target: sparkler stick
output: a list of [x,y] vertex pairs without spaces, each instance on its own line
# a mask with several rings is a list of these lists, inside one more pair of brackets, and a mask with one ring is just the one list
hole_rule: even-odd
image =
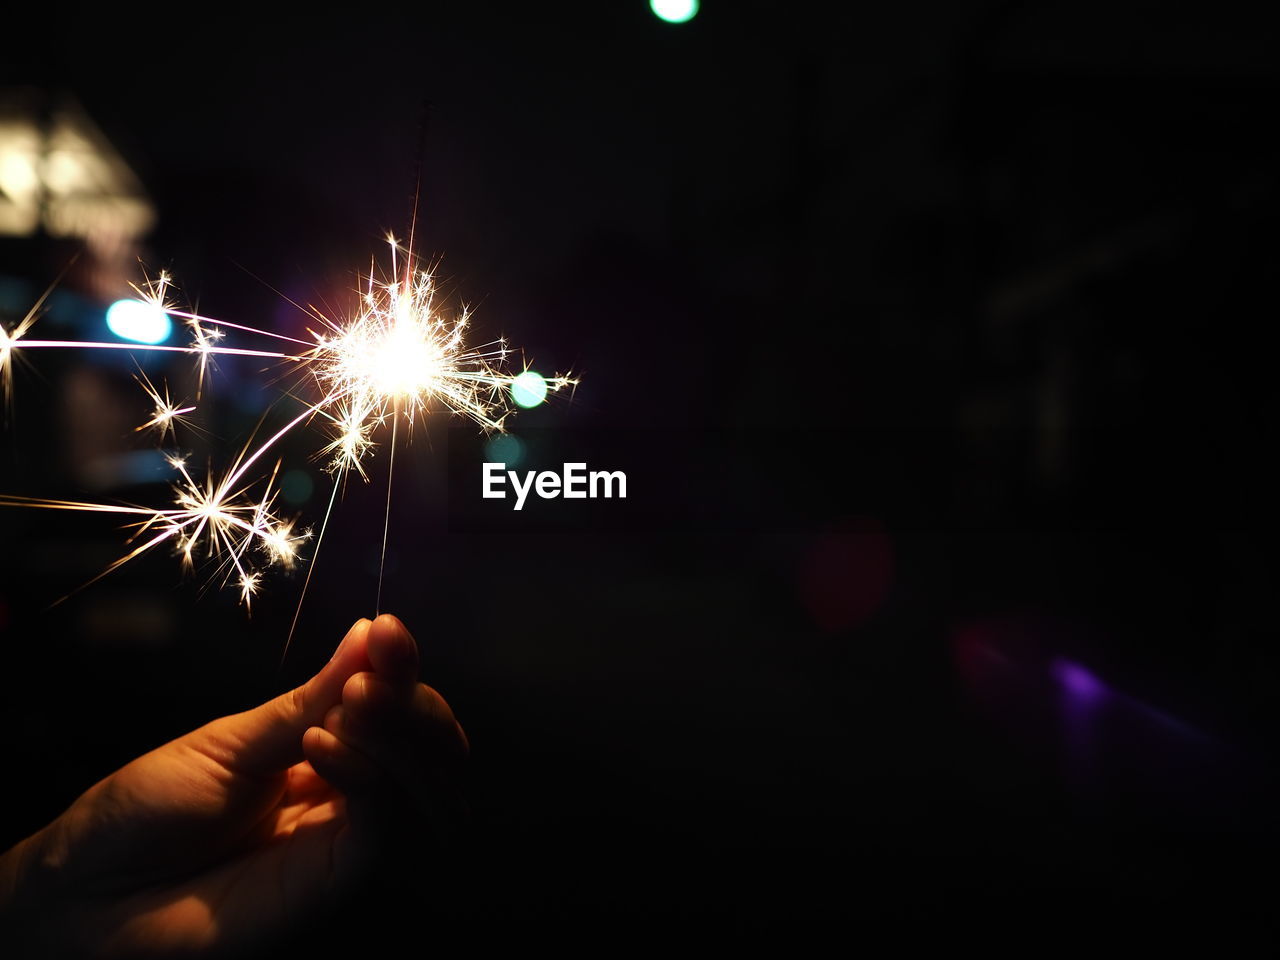
[[[441,410],[470,419],[485,431],[502,431],[509,408],[506,396],[517,377],[502,369],[510,352],[503,340],[472,348],[465,340],[469,311],[447,318],[436,304],[436,284],[430,271],[421,269],[415,256],[389,235],[391,262],[389,280],[379,280],[372,268],[364,281],[356,309],[349,317],[330,317],[311,306],[304,308],[316,325],[308,341],[179,309],[169,301],[171,281],[167,273],[133,288],[143,301],[185,321],[193,337],[189,346],[27,339],[49,290],[11,332],[0,327],[0,380],[7,401],[12,397],[14,359],[29,349],[101,349],[185,354],[198,358],[197,401],[211,360],[222,355],[265,358],[289,364],[302,386],[309,385],[321,396],[255,447],[243,447],[220,480],[211,470],[197,483],[180,456],[168,457],[179,478],[173,487],[173,507],[157,508],[0,495],[0,506],[68,510],[136,517],[132,539],[144,538],[89,583],[162,544],[174,542],[187,568],[201,552],[216,562],[224,584],[235,578],[246,608],[260,587],[262,574],[250,558],[256,552],[268,566],[291,566],[311,530],[295,531],[296,520],[282,518],[274,510],[279,459],[256,497],[249,492],[261,482],[249,479],[250,471],[287,435],[318,418],[330,426],[330,440],[318,450],[334,480],[329,502],[290,630],[291,639],[340,486],[352,470],[367,480],[364,461],[375,450],[374,431],[391,421],[386,507],[377,600],[380,609],[396,445],[401,418],[411,428],[417,417]],[[136,429],[171,437],[197,407],[171,401],[167,387],[157,389],[143,373],[139,380],[154,405],[152,417]],[[294,345],[293,352],[221,345],[226,328]],[[561,375],[546,379],[549,392],[577,385],[574,377]]]
[[399,405],[397,401],[392,427],[392,433],[389,460],[386,503],[386,507],[384,519],[384,530],[380,562],[377,595],[375,605],[375,617],[381,613],[381,600],[383,579],[385,571],[386,550],[388,541],[392,483],[394,470],[397,428],[399,417]]

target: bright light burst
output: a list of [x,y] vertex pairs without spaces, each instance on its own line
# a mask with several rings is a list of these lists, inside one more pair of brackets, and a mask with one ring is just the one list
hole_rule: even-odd
[[[370,432],[399,413],[410,423],[436,406],[472,420],[487,431],[502,430],[508,411],[506,392],[517,377],[501,369],[510,352],[503,339],[474,348],[464,339],[471,315],[466,309],[451,318],[437,307],[437,288],[432,272],[418,268],[416,259],[389,236],[392,260],[389,278],[378,281],[370,271],[355,317],[336,321],[311,308],[322,329],[312,332],[317,346],[298,359],[308,365],[321,392],[336,399],[329,418],[337,433],[326,449],[336,470],[357,469],[371,447]],[[577,384],[572,377],[558,376],[547,381],[549,390],[557,391]]]
[[13,369],[18,343],[31,328],[39,316],[45,302],[53,288],[49,287],[12,331],[7,331],[0,324],[0,384],[7,414],[12,409],[14,384]]
[[[0,505],[119,514],[132,517],[131,549],[94,580],[161,544],[171,543],[187,569],[206,559],[223,585],[235,584],[246,607],[262,587],[262,568],[294,566],[300,546],[313,535],[274,511],[279,460],[265,481],[251,479],[251,471],[275,444],[295,429],[317,419],[328,427],[329,438],[316,454],[326,460],[334,485],[316,543],[317,555],[337,492],[351,470],[367,480],[366,462],[378,445],[373,434],[390,423],[392,458],[399,420],[411,428],[417,418],[441,410],[470,419],[486,431],[503,431],[511,385],[525,372],[511,374],[503,368],[511,352],[503,339],[474,348],[465,340],[471,314],[465,309],[453,316],[440,308],[436,280],[394,237],[388,237],[392,260],[387,275],[378,278],[372,268],[357,292],[358,305],[350,316],[330,317],[313,306],[306,309],[317,325],[306,341],[180,309],[172,297],[172,279],[164,272],[134,288],[140,302],[185,322],[192,338],[188,346],[26,339],[48,292],[11,332],[0,327],[0,383],[11,402],[13,360],[24,350],[46,348],[76,348],[185,353],[197,359],[199,400],[206,376],[219,355],[263,357],[289,365],[299,388],[319,397],[266,440],[243,448],[220,479],[211,471],[197,482],[179,455],[168,458],[178,477],[171,506],[163,508],[53,500],[0,495]],[[176,429],[196,407],[172,400],[166,386],[157,389],[144,374],[138,379],[153,405],[151,417],[137,429],[176,439]],[[223,345],[228,328],[287,345],[274,351]],[[544,377],[549,392],[577,385],[573,376]]]

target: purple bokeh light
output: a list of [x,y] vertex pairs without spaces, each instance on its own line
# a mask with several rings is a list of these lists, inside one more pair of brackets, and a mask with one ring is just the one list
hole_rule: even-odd
[[1082,705],[1092,705],[1108,693],[1106,685],[1085,667],[1071,660],[1057,658],[1053,661],[1051,669],[1054,676],[1071,699]]

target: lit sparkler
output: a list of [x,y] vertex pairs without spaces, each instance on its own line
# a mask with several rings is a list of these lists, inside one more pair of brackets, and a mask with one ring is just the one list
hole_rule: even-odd
[[[314,307],[305,308],[317,325],[307,341],[182,310],[171,299],[172,279],[165,273],[134,288],[142,301],[186,322],[193,338],[188,346],[26,339],[45,298],[11,331],[0,330],[0,376],[7,399],[12,397],[12,361],[27,349],[75,348],[184,353],[197,358],[200,388],[217,355],[261,357],[290,364],[318,399],[256,447],[246,446],[220,480],[211,473],[197,483],[181,457],[168,458],[178,475],[172,507],[159,508],[0,496],[0,505],[110,513],[133,517],[132,548],[94,581],[159,545],[172,542],[187,568],[201,555],[213,560],[223,585],[234,581],[246,606],[262,584],[261,566],[292,566],[300,545],[312,536],[275,512],[277,462],[260,493],[250,471],[285,435],[317,418],[328,426],[329,441],[320,448],[334,484],[308,572],[308,582],[339,487],[352,470],[367,480],[365,462],[377,445],[372,434],[389,423],[392,429],[388,476],[388,510],[398,423],[403,419],[408,426],[438,408],[470,419],[486,431],[502,431],[510,408],[507,399],[516,377],[503,369],[510,352],[503,339],[474,348],[465,341],[470,312],[449,316],[438,307],[436,279],[390,236],[391,269],[384,279],[371,270],[359,293],[359,306],[350,317],[330,317]],[[171,437],[196,406],[173,402],[166,386],[158,389],[143,375],[139,380],[153,404],[152,417],[137,429]],[[274,351],[225,345],[227,328],[285,344]],[[550,392],[577,385],[573,376],[546,378]]]

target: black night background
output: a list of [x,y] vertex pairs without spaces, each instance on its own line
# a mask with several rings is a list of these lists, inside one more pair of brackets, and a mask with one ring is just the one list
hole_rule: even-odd
[[[461,423],[431,418],[397,454],[382,608],[400,616],[422,644],[422,677],[447,698],[470,737],[467,834],[446,859],[379,879],[350,914],[321,915],[297,943],[361,943],[379,957],[406,925],[420,946],[506,937],[603,950],[643,936],[725,942],[776,934],[795,949],[820,936],[852,949],[874,930],[1037,945],[1105,926],[1157,937],[1205,923],[1224,937],[1274,923],[1276,695],[1272,354],[1261,335],[1273,321],[1277,254],[1276,34],[1237,10],[1137,3],[785,4],[707,2],[688,24],[662,23],[642,1],[433,5],[296,13],[71,11],[0,40],[0,118],[44,117],[73,102],[136,176],[156,218],[116,262],[82,253],[59,282],[38,328],[46,337],[104,339],[103,310],[139,267],[167,268],[202,313],[302,336],[307,320],[289,301],[341,303],[389,231],[407,234],[419,182],[415,243],[487,339],[505,334],[543,374],[572,369],[581,385],[509,421],[560,460],[624,458],[637,473],[625,512],[597,504],[587,521],[477,519],[458,499],[485,439]],[[285,664],[279,664],[304,573],[269,576],[251,611],[157,550],[50,608],[126,550],[112,517],[4,508],[0,513],[1,849],[43,826],[96,779],[163,741],[299,684],[323,665],[352,620],[373,614],[385,502],[383,453],[339,499]],[[0,494],[152,503],[165,497],[167,479],[104,469],[150,444],[131,430],[147,413],[125,357],[33,350],[17,371],[11,417],[0,439]],[[260,361],[229,357],[212,376],[192,455],[223,458],[251,432],[280,390]],[[11,329],[83,245],[44,227],[0,236],[0,323]],[[298,434],[281,452],[297,468],[289,509],[318,524],[329,494],[313,435]],[[144,361],[183,393],[195,389],[189,357]]]

